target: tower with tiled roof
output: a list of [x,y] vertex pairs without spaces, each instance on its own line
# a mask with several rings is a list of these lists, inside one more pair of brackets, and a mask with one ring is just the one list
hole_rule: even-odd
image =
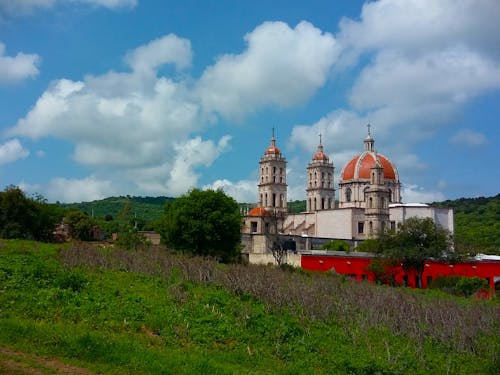
[[324,152],[320,134],[320,141],[316,153],[313,155],[312,160],[307,167],[306,207],[307,212],[311,212],[334,208],[335,201],[334,197],[335,193],[334,186],[334,167],[332,162],[330,162],[328,157]]
[[258,186],[259,202],[259,206],[271,212],[287,212],[287,194],[286,171],[286,160],[279,149],[276,145],[276,141],[274,135],[274,127],[270,145],[265,151],[259,162],[260,166],[259,182]]

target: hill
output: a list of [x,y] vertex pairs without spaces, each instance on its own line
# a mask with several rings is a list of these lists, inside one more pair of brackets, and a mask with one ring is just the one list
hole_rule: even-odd
[[117,249],[104,249],[82,244],[61,247],[26,241],[0,241],[0,372],[21,374],[23,369],[36,367],[36,374],[61,373],[60,368],[77,373],[152,374],[230,374],[241,373],[264,374],[332,374],[426,374],[433,373],[478,374],[497,373],[500,345],[497,334],[500,324],[498,302],[469,300],[440,295],[434,292],[384,287],[355,282],[333,274],[317,274],[265,266],[221,265],[207,258],[191,258],[170,253],[161,248],[130,252]]
[[166,202],[175,199],[163,196],[154,197],[119,196],[121,197],[111,197],[100,200],[96,200],[91,202],[69,203],[57,203],[57,206],[68,209],[76,209],[86,213],[90,216],[94,216],[96,218],[105,218],[106,215],[110,215],[114,218],[118,217],[120,213],[127,204],[130,205],[131,211],[134,216],[143,221],[147,222],[159,219],[163,213],[163,208]]
[[492,254],[500,254],[500,194],[493,197],[463,198],[432,203],[431,205],[438,207],[450,207],[454,209],[455,225],[455,238],[458,245],[468,251],[475,253],[482,252]]

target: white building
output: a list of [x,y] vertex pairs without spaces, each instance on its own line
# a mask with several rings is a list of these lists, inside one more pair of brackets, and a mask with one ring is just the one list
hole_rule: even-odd
[[364,141],[364,151],[354,157],[343,167],[338,185],[338,208],[335,204],[334,166],[323,150],[321,139],[317,151],[307,166],[306,211],[301,213],[286,213],[286,161],[277,147],[273,132],[271,144],[265,151],[260,163],[259,204],[245,216],[243,232],[246,236],[245,252],[250,253],[257,251],[264,254],[269,244],[261,237],[270,234],[279,234],[296,239],[298,249],[310,249],[314,242],[323,242],[333,239],[347,240],[354,246],[360,241],[374,237],[387,228],[395,229],[409,217],[431,218],[442,227],[453,234],[454,230],[453,210],[449,208],[441,208],[431,207],[425,204],[402,204],[401,185],[396,167],[388,158],[374,151],[374,141],[368,124],[368,134]]

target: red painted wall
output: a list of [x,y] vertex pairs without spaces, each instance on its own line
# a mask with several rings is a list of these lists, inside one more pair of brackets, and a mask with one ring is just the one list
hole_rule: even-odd
[[[495,277],[500,277],[500,261],[484,261],[467,261],[451,264],[445,262],[429,261],[425,262],[425,267],[422,279],[422,287],[426,288],[428,285],[429,278],[434,279],[439,276],[447,276],[454,275],[470,277],[476,276],[481,278],[488,279],[491,289],[495,290],[494,281]],[[374,275],[366,269],[374,258],[368,257],[364,257],[329,255],[308,255],[304,254],[301,258],[301,267],[308,270],[319,271],[328,271],[333,268],[338,274],[349,275],[356,279],[374,280]],[[405,280],[405,276],[407,276],[407,284],[412,287],[416,287],[416,273],[407,273],[400,267],[392,267],[391,270],[394,273],[396,282],[404,284]]]

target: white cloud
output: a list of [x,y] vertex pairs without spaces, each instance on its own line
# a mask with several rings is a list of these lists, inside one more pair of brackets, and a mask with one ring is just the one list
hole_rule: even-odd
[[118,194],[117,190],[113,188],[111,180],[100,180],[94,176],[90,176],[80,179],[68,179],[59,177],[51,179],[47,184],[30,184],[23,181],[17,185],[23,190],[28,193],[38,193],[45,197],[50,202],[55,202],[57,201],[70,203],[96,200]]
[[14,161],[25,158],[29,155],[29,151],[22,146],[21,142],[17,139],[12,139],[0,145],[0,165],[14,162]]
[[417,185],[413,184],[404,185],[402,189],[402,196],[403,202],[408,203],[429,203],[441,201],[446,200],[445,196],[442,192],[434,190],[427,190]]
[[134,71],[153,72],[162,65],[169,63],[174,63],[179,70],[190,66],[192,57],[191,44],[189,40],[177,37],[176,35],[170,34],[154,40],[145,45],[141,46],[137,48],[126,56],[126,60]]
[[364,110],[389,106],[406,108],[415,107],[422,111],[438,111],[454,109],[474,97],[489,90],[500,88],[500,64],[465,48],[451,48],[446,50],[429,52],[418,58],[410,58],[397,53],[383,51],[378,54],[372,65],[366,67],[358,78],[351,92],[350,101],[354,108]]
[[473,46],[481,53],[494,54],[498,56],[500,52],[497,47],[500,42],[500,35],[498,31],[497,22],[500,17],[500,5],[497,0],[437,0],[382,0],[365,3],[359,20],[343,19],[340,24],[339,42],[344,46],[344,55],[361,54],[365,51],[388,50],[398,51],[410,55],[418,55],[430,50],[439,50],[461,45]]
[[257,181],[243,180],[232,182],[226,179],[219,179],[210,184],[204,185],[202,189],[211,189],[216,190],[221,189],[227,194],[232,197],[238,202],[245,203],[249,203],[256,202],[257,198]]
[[[132,69],[130,73],[110,72],[100,76],[87,76],[81,81],[62,79],[53,82],[40,97],[32,109],[9,130],[7,134],[27,136],[36,139],[43,137],[54,137],[66,140],[74,144],[73,158],[79,163],[93,167],[96,176],[113,176],[114,181],[125,180],[131,189],[140,188],[152,193],[175,194],[185,193],[184,189],[198,183],[197,169],[211,164],[227,145],[230,138],[224,137],[216,144],[190,135],[203,129],[204,122],[198,101],[184,81],[159,77],[157,70],[165,63],[175,64],[180,68],[189,65],[191,58],[190,41],[171,35],[167,35],[129,52],[126,59]],[[192,154],[191,158],[185,161],[183,152]]]
[[35,54],[27,54],[20,52],[14,57],[8,56],[5,55],[5,45],[0,42],[0,84],[11,83],[17,82],[27,78],[31,78],[36,77],[39,73],[38,66],[41,60],[39,56]]
[[219,58],[216,64],[206,69],[198,84],[198,90],[206,110],[218,112],[228,118],[239,118],[260,108],[275,105],[285,107],[299,104],[305,101],[319,88],[325,84],[338,50],[333,36],[320,30],[304,20],[293,29],[283,22],[265,22],[244,37],[248,48],[239,55],[224,55]]
[[169,179],[167,183],[167,188],[170,193],[175,195],[179,195],[184,193],[191,188],[196,187],[199,175],[193,171],[197,166],[202,166],[209,167],[218,156],[227,149],[230,138],[229,136],[224,136],[219,141],[217,145],[210,141],[203,141],[199,136],[182,144],[176,144],[175,149],[177,154],[169,175]]
[[451,137],[450,142],[457,145],[461,145],[469,147],[477,147],[486,144],[488,141],[484,134],[467,129],[462,129],[456,133]]
[[57,5],[65,5],[69,3],[77,3],[86,4],[112,9],[117,9],[121,8],[132,9],[137,5],[137,0],[0,0],[0,19],[2,14],[6,16],[18,16],[29,15],[38,10],[49,9]]

